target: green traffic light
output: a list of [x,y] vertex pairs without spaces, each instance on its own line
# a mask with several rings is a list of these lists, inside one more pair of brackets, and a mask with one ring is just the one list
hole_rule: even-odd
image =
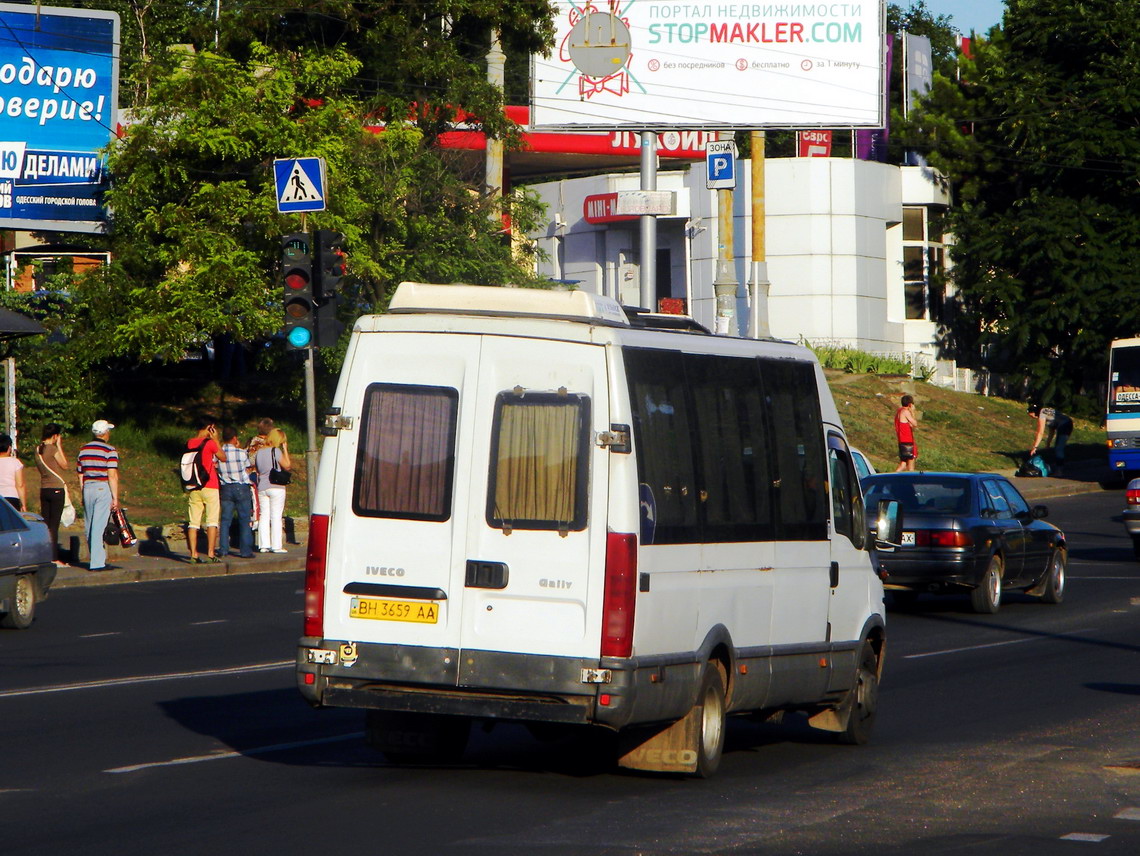
[[304,348],[311,344],[312,338],[312,331],[304,327],[293,327],[288,333],[286,337],[290,345],[295,348]]

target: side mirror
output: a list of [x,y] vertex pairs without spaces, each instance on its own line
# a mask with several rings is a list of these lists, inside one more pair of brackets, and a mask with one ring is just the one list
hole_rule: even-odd
[[1041,504],[1033,506],[1032,510],[1032,517],[1035,519],[1042,519],[1048,517],[1048,509],[1046,505]]
[[877,524],[875,534],[875,546],[892,547],[901,547],[900,538],[902,526],[901,506],[897,500],[884,500],[879,503],[877,514]]

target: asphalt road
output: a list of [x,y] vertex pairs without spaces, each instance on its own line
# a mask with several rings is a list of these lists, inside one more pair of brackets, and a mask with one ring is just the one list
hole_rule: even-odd
[[996,616],[974,616],[965,598],[922,599],[914,609],[890,614],[888,661],[875,740],[868,747],[844,747],[792,720],[780,726],[733,720],[722,770],[709,782],[641,775],[608,769],[584,743],[540,743],[519,727],[476,733],[462,766],[396,768],[362,744],[360,714],[309,710],[293,688],[292,656],[300,622],[300,574],[274,574],[59,590],[42,605],[32,630],[0,633],[0,852],[31,854],[443,854],[849,854],[1136,854],[1140,849],[1140,571],[1117,518],[1120,492],[1050,500],[1051,518],[1069,532],[1071,555],[1068,597],[1060,607],[1012,596]]

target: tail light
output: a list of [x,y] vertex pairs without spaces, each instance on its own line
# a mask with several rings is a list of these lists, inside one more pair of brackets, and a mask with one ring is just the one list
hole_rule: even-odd
[[607,538],[601,648],[601,656],[606,657],[630,657],[632,650],[636,597],[637,569],[636,565],[637,539],[633,534],[608,533]]
[[916,530],[915,535],[915,545],[922,547],[965,547],[972,546],[974,542],[969,533],[961,530]]
[[1128,506],[1135,506],[1140,505],[1140,489],[1128,489],[1126,492],[1126,500]]
[[324,594],[329,523],[329,515],[310,515],[310,520],[305,572],[304,597],[304,623],[303,636],[318,637],[323,635]]

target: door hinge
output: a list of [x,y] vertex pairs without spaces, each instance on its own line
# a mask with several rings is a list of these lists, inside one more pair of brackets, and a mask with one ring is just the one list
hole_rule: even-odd
[[581,682],[585,684],[593,684],[610,683],[612,680],[612,670],[608,669],[603,669],[583,668],[581,671]]
[[630,438],[630,426],[625,424],[611,424],[608,431],[599,432],[596,437],[596,442],[599,447],[606,448],[615,453],[627,454],[631,453]]
[[354,419],[348,416],[342,416],[339,408],[332,408],[325,413],[324,423],[320,428],[318,432],[325,436],[335,436],[339,430],[352,430]]

